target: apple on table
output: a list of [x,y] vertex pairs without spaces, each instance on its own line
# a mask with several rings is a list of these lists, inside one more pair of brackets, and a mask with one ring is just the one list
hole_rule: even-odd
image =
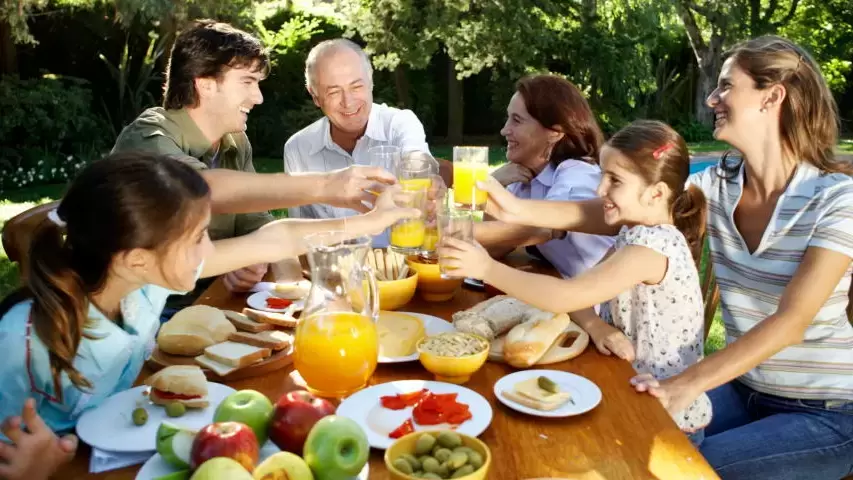
[[217,407],[213,417],[213,422],[240,422],[250,427],[254,432],[260,448],[267,442],[269,425],[273,411],[273,404],[263,393],[253,390],[240,390],[226,397]]
[[282,450],[302,456],[304,444],[311,430],[320,419],[335,413],[335,406],[327,400],[316,396],[307,391],[298,390],[287,393],[279,398],[275,405],[269,427],[269,439]]
[[253,471],[259,459],[259,447],[257,439],[252,429],[243,423],[235,422],[222,422],[208,425],[199,431],[196,435],[192,445],[190,466],[194,470],[199,468],[210,459],[217,457],[226,457],[234,460],[248,472]]
[[367,462],[370,448],[367,436],[361,427],[353,420],[349,418],[335,415],[329,415],[316,422],[309,434],[304,445],[304,460],[310,468],[316,480],[343,480],[357,476]]

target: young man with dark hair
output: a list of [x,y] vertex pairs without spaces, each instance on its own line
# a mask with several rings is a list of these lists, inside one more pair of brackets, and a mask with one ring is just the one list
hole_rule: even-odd
[[[252,149],[245,132],[247,119],[252,109],[264,100],[258,85],[269,72],[269,57],[258,39],[227,24],[206,20],[195,22],[179,34],[175,42],[167,69],[163,107],[149,108],[122,130],[112,151],[144,150],[172,155],[200,170],[211,187],[214,213],[209,230],[212,239],[230,238],[252,232],[274,219],[266,210],[318,203],[366,211],[365,202],[372,203],[374,196],[368,192],[394,181],[393,175],[377,167],[351,167],[323,173],[287,174],[256,174],[252,161]],[[224,279],[227,287],[233,291],[247,291],[266,274],[268,265],[257,265],[226,274]],[[294,263],[290,261],[288,274],[292,274]]]

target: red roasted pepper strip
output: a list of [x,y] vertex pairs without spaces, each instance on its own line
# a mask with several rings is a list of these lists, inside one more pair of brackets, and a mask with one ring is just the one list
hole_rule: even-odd
[[399,438],[408,434],[414,432],[414,426],[411,419],[407,419],[403,424],[389,434],[389,437],[395,439]]

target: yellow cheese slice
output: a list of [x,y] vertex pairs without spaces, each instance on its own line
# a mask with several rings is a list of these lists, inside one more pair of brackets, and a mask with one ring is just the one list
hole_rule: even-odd
[[515,384],[513,388],[516,393],[523,396],[544,404],[561,404],[567,402],[570,398],[570,394],[566,392],[551,393],[538,386],[538,377],[533,377]]
[[379,339],[379,355],[387,357],[399,357],[415,354],[417,342],[425,336],[425,330],[421,319],[415,316],[391,311],[381,311],[377,324],[377,331]]

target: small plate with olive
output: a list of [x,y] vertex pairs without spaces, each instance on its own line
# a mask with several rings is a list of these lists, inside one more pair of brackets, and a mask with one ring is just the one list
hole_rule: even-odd
[[601,390],[591,381],[581,376],[564,371],[535,369],[519,371],[502,377],[494,384],[494,393],[498,400],[508,407],[520,412],[541,417],[566,417],[586,413],[598,405],[602,398]]
[[213,422],[213,417],[218,404],[236,390],[223,384],[208,382],[208,406],[202,409],[184,408],[182,404],[157,405],[151,402],[146,394],[150,387],[146,386],[139,386],[112,395],[97,407],[87,411],[80,417],[76,428],[77,434],[82,441],[98,449],[116,452],[140,452],[156,450],[156,431],[164,420],[189,428],[200,429]]

